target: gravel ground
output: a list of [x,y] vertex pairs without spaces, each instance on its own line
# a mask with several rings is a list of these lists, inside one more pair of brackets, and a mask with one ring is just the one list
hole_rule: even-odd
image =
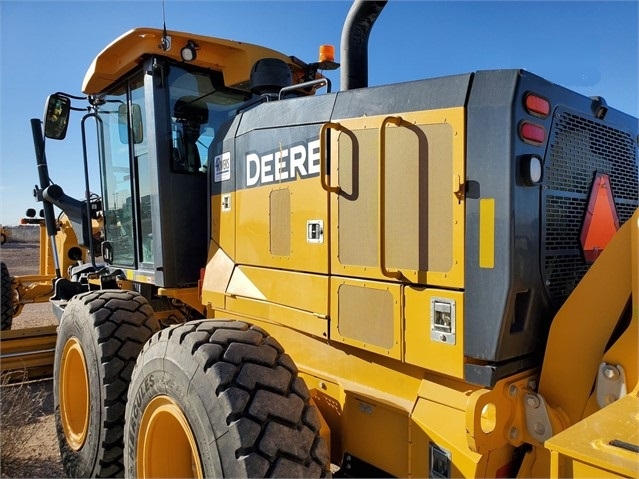
[[[53,409],[52,379],[45,379],[14,386],[3,386],[0,392],[0,408],[6,407],[8,401],[3,401],[3,397],[8,400],[11,394],[7,387],[15,388],[20,387],[34,400],[25,399],[25,404],[30,404],[33,410],[27,423],[19,433],[24,433],[27,440],[23,447],[10,452],[11,461],[4,459],[8,451],[2,451],[3,460],[0,464],[1,477],[30,478],[42,478],[63,477],[65,474],[61,464],[55,429]],[[7,265],[10,275],[14,276],[38,274],[39,250],[37,243],[19,243],[11,241],[0,247],[0,260]],[[57,322],[48,303],[25,305],[21,314],[13,320],[12,330],[30,327],[53,325]],[[6,434],[6,424],[0,424],[0,433]]]

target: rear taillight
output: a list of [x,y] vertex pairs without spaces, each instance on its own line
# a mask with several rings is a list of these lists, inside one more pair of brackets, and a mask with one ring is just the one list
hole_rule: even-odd
[[545,143],[546,135],[545,128],[540,125],[526,121],[521,121],[519,128],[519,132],[520,138],[525,142],[537,146],[541,145]]
[[526,110],[529,114],[543,118],[546,118],[550,113],[551,107],[550,102],[546,99],[534,93],[528,93],[524,96],[524,105]]

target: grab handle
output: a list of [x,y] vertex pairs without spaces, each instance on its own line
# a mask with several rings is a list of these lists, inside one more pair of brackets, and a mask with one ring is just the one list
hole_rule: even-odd
[[386,240],[385,236],[386,216],[385,212],[386,202],[385,180],[386,148],[386,139],[385,132],[387,124],[393,124],[400,127],[403,121],[401,117],[397,116],[388,116],[382,120],[379,132],[379,150],[378,154],[379,158],[378,183],[378,235],[379,245],[378,258],[381,271],[383,275],[390,278],[399,279],[403,276],[399,270],[391,270],[386,267]]
[[328,122],[323,124],[320,131],[320,180],[322,188],[328,192],[340,193],[341,189],[339,185],[333,186],[330,185],[327,180],[328,173],[327,168],[327,156],[326,152],[327,148],[326,142],[328,134],[328,130],[333,129],[337,131],[343,129],[339,123]]

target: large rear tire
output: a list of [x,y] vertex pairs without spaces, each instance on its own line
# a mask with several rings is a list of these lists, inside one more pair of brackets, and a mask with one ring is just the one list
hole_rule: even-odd
[[54,364],[54,407],[57,433],[63,467],[69,477],[122,477],[124,473],[122,454],[125,406],[129,382],[135,361],[144,344],[159,328],[159,324],[153,315],[153,310],[144,297],[133,291],[102,290],[78,294],[67,305],[59,325]]
[[14,312],[14,304],[11,286],[11,278],[7,267],[5,263],[1,261],[0,265],[1,273],[0,281],[1,291],[1,329],[2,331],[11,329]]
[[210,320],[200,320],[162,330],[148,342],[137,361],[132,377],[126,411],[125,460],[126,476],[131,478],[160,477],[321,477],[330,475],[328,449],[319,434],[320,424],[316,409],[310,403],[310,394],[290,357],[286,355],[278,342],[261,329],[241,322]]

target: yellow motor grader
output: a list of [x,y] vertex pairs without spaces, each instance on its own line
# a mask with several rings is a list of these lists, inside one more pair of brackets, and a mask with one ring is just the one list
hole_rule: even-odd
[[[59,320],[54,369],[55,414],[63,464],[69,476],[186,477],[310,476],[411,477],[633,477],[639,476],[638,430],[639,212],[637,119],[607,105],[603,97],[589,98],[523,70],[481,71],[375,87],[367,87],[367,42],[371,28],[386,2],[355,1],[342,31],[341,91],[334,92],[321,71],[339,67],[328,49],[313,63],[255,45],[163,29],[137,28],[119,37],[98,54],[85,75],[82,125],[95,124],[101,180],[100,208],[105,236],[98,250],[90,231],[93,199],[71,199],[43,173],[37,193],[45,207],[63,209],[90,258],[55,273],[53,307]],[[58,92],[48,98],[44,120],[32,120],[39,172],[47,171],[42,138],[63,139],[77,97]]]
[[[35,210],[30,207],[21,221],[21,225],[37,225],[39,229],[39,260],[37,273],[13,276],[5,262],[1,262],[1,292],[0,371],[9,378],[20,380],[46,377],[52,374],[57,327],[53,324],[25,327],[25,324],[14,324],[14,320],[22,313],[25,307],[29,308],[35,304],[49,302],[54,292],[53,281],[62,275],[59,271],[66,271],[65,276],[70,277],[70,266],[76,267],[84,262],[88,256],[88,249],[80,244],[67,215],[62,213],[54,221],[54,235],[49,238],[44,218],[37,218]],[[92,222],[93,234],[97,243],[101,238],[101,218],[97,209]],[[97,199],[94,195],[91,200],[98,207]]]
[[[61,275],[60,271],[65,271],[67,275],[71,266],[76,266],[85,261],[88,255],[88,250],[85,245],[80,245],[69,218],[63,213],[54,219],[54,235],[48,237],[44,218],[37,218],[35,210],[30,208],[21,220],[22,225],[39,225],[39,253],[38,274],[28,275],[12,276],[6,264],[2,261],[2,331],[7,331],[11,329],[14,318],[20,314],[25,306],[31,304],[48,302],[53,294],[53,281],[56,277],[56,271]],[[96,197],[91,197],[97,212],[92,222],[93,233],[96,243],[100,241],[102,228],[99,213],[99,204]]]

